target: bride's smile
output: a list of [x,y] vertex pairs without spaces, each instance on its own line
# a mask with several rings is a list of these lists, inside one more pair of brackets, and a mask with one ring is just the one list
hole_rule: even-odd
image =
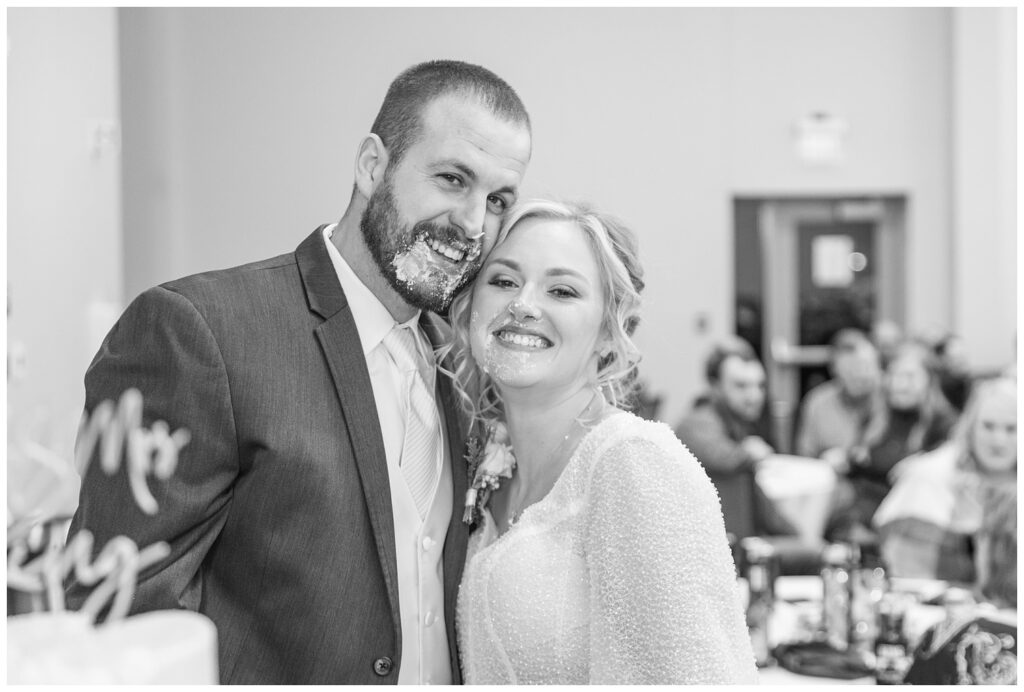
[[551,348],[553,345],[551,341],[544,336],[531,331],[512,326],[508,326],[494,332],[501,346],[514,349],[537,350]]

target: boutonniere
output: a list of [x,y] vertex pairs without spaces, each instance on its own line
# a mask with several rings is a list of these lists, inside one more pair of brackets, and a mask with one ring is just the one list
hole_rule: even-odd
[[507,429],[504,423],[495,422],[487,426],[486,443],[482,443],[478,435],[471,436],[467,442],[468,451],[466,457],[468,463],[469,485],[466,495],[463,518],[464,523],[472,525],[478,521],[491,493],[500,486],[500,478],[511,478],[516,465],[515,458],[511,447]]

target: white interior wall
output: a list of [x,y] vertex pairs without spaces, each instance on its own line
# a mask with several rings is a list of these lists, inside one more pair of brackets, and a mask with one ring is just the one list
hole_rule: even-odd
[[7,146],[8,432],[11,443],[28,439],[45,445],[70,461],[75,429],[84,398],[82,375],[120,308],[123,290],[120,212],[120,163],[117,150],[118,93],[117,82],[117,19],[115,9],[44,9],[8,8],[7,13]]
[[[525,193],[587,198],[637,228],[648,273],[648,309],[638,339],[645,353],[644,376],[666,399],[663,415],[670,422],[680,415],[701,385],[699,364],[712,339],[732,329],[731,197],[737,193],[810,194],[882,192],[909,196],[907,295],[911,329],[951,320],[950,157],[950,10],[938,8],[870,9],[455,9],[122,9],[124,31],[143,32],[124,42],[134,61],[159,50],[165,70],[145,84],[125,81],[126,114],[153,108],[135,100],[173,100],[172,109],[128,126],[146,141],[159,140],[168,157],[147,164],[164,184],[166,215],[137,193],[125,197],[126,232],[139,253],[127,256],[126,283],[129,295],[174,276],[289,251],[319,223],[338,218],[349,195],[354,147],[368,127],[390,79],[408,64],[442,55],[482,63],[503,76],[520,92],[535,122],[535,147]],[[833,169],[810,168],[798,162],[792,148],[792,124],[809,110],[828,109],[850,122],[846,163]],[[176,246],[157,257],[146,252],[169,242],[157,235],[172,234]],[[701,314],[710,318],[705,334],[695,328]]]
[[1017,244],[1016,205],[1016,61],[1015,8],[965,9],[955,9],[953,44],[953,77],[956,93],[953,103],[954,126],[952,180],[954,243],[954,274],[953,327],[965,340],[973,364],[982,369],[1000,369],[1012,360],[1015,349],[1017,304],[1016,297]]
[[[950,208],[948,199],[950,164],[949,11],[938,9],[797,9],[779,10],[734,10],[733,54],[734,96],[727,112],[736,134],[731,147],[730,180],[735,187],[760,195],[877,193],[907,195],[910,214],[907,230],[906,311],[910,332],[935,324],[950,324]],[[797,117],[818,109],[840,117],[848,124],[843,164],[825,167],[802,164],[793,153],[792,129]]]

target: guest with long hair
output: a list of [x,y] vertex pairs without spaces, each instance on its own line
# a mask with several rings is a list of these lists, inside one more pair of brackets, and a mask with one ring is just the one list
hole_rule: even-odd
[[980,382],[969,400],[950,440],[934,451],[913,456],[896,465],[890,475],[896,482],[872,519],[881,536],[882,555],[892,575],[978,583],[980,589],[1001,602],[1015,601],[1016,517],[1016,382],[1013,378],[1001,377]]
[[948,439],[957,418],[955,411],[941,392],[931,351],[925,346],[916,342],[906,342],[895,351],[886,368],[884,382],[886,405],[880,408],[867,425],[861,443],[853,448],[845,478],[838,493],[837,510],[830,529],[833,538],[866,542],[874,539],[868,526],[874,513],[891,488],[890,472],[898,462],[915,453],[933,450]]

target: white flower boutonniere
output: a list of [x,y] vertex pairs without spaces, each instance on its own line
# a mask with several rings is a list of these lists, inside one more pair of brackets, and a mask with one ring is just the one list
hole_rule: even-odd
[[479,519],[483,506],[487,503],[490,494],[500,486],[500,478],[511,478],[516,465],[515,458],[511,447],[507,429],[504,423],[496,422],[488,426],[486,445],[481,444],[478,436],[471,437],[467,444],[468,448],[467,459],[469,463],[469,488],[466,494],[463,522],[472,525]]

